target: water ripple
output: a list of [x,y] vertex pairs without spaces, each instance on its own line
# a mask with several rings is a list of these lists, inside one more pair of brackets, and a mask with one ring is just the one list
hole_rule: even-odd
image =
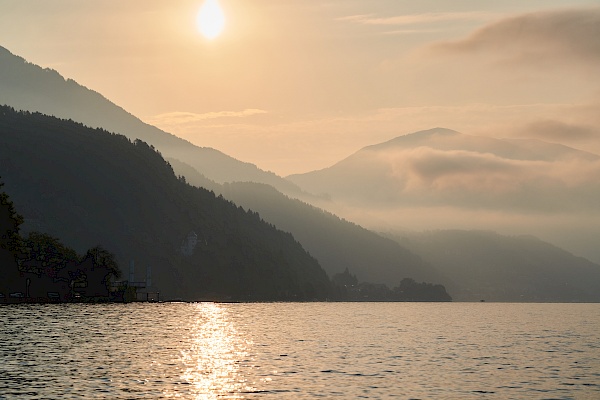
[[0,307],[0,399],[27,398],[198,399],[313,398],[383,398],[397,396],[403,398],[600,398],[600,304],[460,304],[355,303],[263,304],[166,303],[162,304],[87,304],[13,305]]

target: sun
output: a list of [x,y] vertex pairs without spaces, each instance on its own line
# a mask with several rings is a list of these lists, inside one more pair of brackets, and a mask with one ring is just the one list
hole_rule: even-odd
[[213,39],[219,36],[223,32],[225,25],[225,16],[218,0],[206,0],[199,11],[197,18],[197,27],[201,34],[208,39]]

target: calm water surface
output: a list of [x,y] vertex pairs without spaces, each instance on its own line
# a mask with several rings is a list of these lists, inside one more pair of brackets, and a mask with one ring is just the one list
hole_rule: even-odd
[[0,307],[0,398],[108,398],[112,399],[163,398],[204,399],[227,398],[373,398],[470,399],[600,399],[600,304],[386,303],[283,303],[261,304],[163,303],[159,304],[55,305],[13,305]]

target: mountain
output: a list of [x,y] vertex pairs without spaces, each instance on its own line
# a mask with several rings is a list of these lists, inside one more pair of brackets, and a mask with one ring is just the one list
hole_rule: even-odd
[[[293,234],[330,274],[340,273],[346,266],[361,279],[397,285],[398,278],[410,275],[416,279],[444,283],[455,298],[446,271],[436,272],[437,265],[401,246],[326,212],[288,198],[261,184],[222,184],[228,182],[251,181],[266,183],[291,196],[300,197],[370,228],[414,226],[424,222],[426,226],[496,229],[503,224],[508,230],[526,233],[549,233],[548,215],[553,217],[558,237],[576,245],[586,242],[588,249],[596,250],[600,223],[597,200],[600,186],[597,156],[558,145],[530,140],[482,138],[440,128],[402,136],[387,142],[368,147],[326,170],[289,177],[308,191],[322,195],[310,198],[295,185],[251,165],[237,161],[213,149],[201,148],[144,123],[98,94],[60,76],[57,72],[35,66],[0,47],[0,101],[22,109],[40,110],[125,134],[130,138],[143,138],[158,148],[176,171],[191,183],[208,189],[253,211],[245,213],[258,220],[255,210],[267,221]],[[34,206],[26,224],[29,229],[44,229],[59,225],[59,216],[50,225]],[[170,267],[162,275],[176,287],[186,275],[185,283],[202,281],[206,276],[181,274]],[[146,249],[133,256],[127,254],[128,248],[117,251],[122,265],[145,254]],[[168,249],[178,248],[187,233],[176,232]],[[117,249],[130,239],[119,233],[120,240],[107,238]],[[90,239],[77,248],[84,249],[99,243]],[[188,274],[194,264],[183,259]],[[576,213],[576,226],[571,222],[569,213]],[[70,239],[75,243],[85,238],[71,235]],[[76,214],[82,211],[78,205],[70,210]],[[179,293],[191,293],[189,288],[179,288]],[[588,229],[582,235],[580,227],[586,224]],[[53,189],[43,188],[44,196]],[[160,260],[161,255],[155,252],[153,258]],[[169,257],[164,264],[175,263]],[[74,231],[82,228],[73,224]]]
[[362,282],[385,283],[396,285],[404,278],[411,278],[421,281],[444,283],[444,278],[433,268],[413,253],[397,243],[359,226],[301,201],[289,198],[267,185],[251,183],[233,183],[224,185],[223,195],[237,204],[257,212],[266,220],[273,223],[279,228],[292,234],[310,254],[316,257],[322,266],[330,276],[343,272],[346,267]]
[[166,157],[172,157],[183,161],[192,166],[210,179],[220,183],[235,181],[252,181],[270,184],[284,192],[295,193],[300,191],[295,185],[271,172],[264,171],[252,164],[239,161],[215,149],[196,146],[187,141],[145,123],[108,100],[100,94],[84,87],[70,79],[64,79],[58,72],[32,64],[0,47],[0,103],[22,110],[35,111],[65,119],[71,119],[91,127],[100,127],[112,132],[120,133],[132,140],[140,139],[154,146]]
[[174,171],[179,177],[183,177],[187,182],[195,186],[203,188],[218,194],[222,194],[223,185],[209,179],[193,167],[175,158],[164,158],[172,167]]
[[406,230],[458,229],[475,230],[492,230],[505,234],[530,234],[600,263],[600,247],[595,239],[600,236],[600,156],[561,145],[528,138],[495,138],[470,135],[447,129],[437,128],[397,137],[389,141],[364,148],[328,168],[303,174],[294,175],[287,177],[303,189],[330,200],[314,204],[374,231],[401,229]]
[[[65,80],[55,71],[38,67],[0,47],[0,101],[20,109],[41,111],[126,135],[130,139],[140,138],[155,146],[174,168],[178,175],[185,176],[190,183],[213,191],[256,211],[269,222],[278,226],[282,224],[284,230],[301,235],[304,243],[309,245],[313,254],[323,260],[326,271],[332,275],[349,267],[363,279],[386,282],[391,277],[398,282],[404,277],[423,278],[436,276],[432,271],[424,272],[426,268],[420,259],[393,242],[346,222],[343,229],[338,226],[341,221],[333,216],[293,201],[263,185],[243,185],[234,191],[232,186],[225,192],[221,183],[250,181],[268,184],[282,192],[311,200],[310,194],[303,193],[292,183],[271,173],[264,172],[252,165],[235,160],[213,149],[197,147],[183,140],[144,123],[96,93],[69,79]],[[324,232],[328,230],[338,232],[348,231],[334,240],[335,235],[324,240],[315,240],[315,235],[305,235],[301,233],[313,231]],[[265,203],[244,200],[243,192],[250,190],[259,191]],[[297,222],[303,218],[293,214],[301,210],[311,216],[305,219],[301,229],[296,229]],[[270,210],[275,198],[279,208],[289,211],[275,216]],[[308,221],[314,222],[314,229],[307,226]],[[327,228],[332,221],[335,228]],[[249,199],[258,199],[254,194]]]
[[438,230],[420,233],[410,232],[395,233],[390,235],[447,275],[452,277],[452,283],[446,284],[454,299],[460,301],[476,301],[482,299],[490,301],[509,301],[596,302],[600,301],[600,265],[591,262],[531,236],[507,236],[488,231]]
[[207,179],[188,165],[177,160],[168,159],[177,174],[186,176],[189,183],[209,189],[245,208],[258,212],[263,219],[283,230],[291,233],[312,256],[316,257],[323,269],[331,276],[341,273],[347,268],[362,282],[398,284],[404,277],[430,282],[444,282],[444,277],[419,257],[409,251],[398,243],[297,199],[292,199],[268,185],[250,182],[237,182],[220,185]]
[[337,202],[359,205],[450,206],[487,208],[492,209],[547,210],[551,211],[584,207],[598,209],[600,204],[589,196],[580,195],[591,192],[600,194],[600,181],[596,179],[576,180],[574,175],[567,174],[557,169],[562,166],[568,172],[577,167],[590,168],[600,171],[600,156],[559,145],[531,139],[500,139],[469,135],[442,128],[437,128],[398,137],[386,142],[366,147],[328,168],[303,174],[292,175],[287,178],[309,192],[325,195]]
[[154,281],[166,298],[254,300],[302,300],[326,297],[331,286],[326,273],[289,233],[285,233],[264,222],[253,212],[248,212],[206,190],[191,186],[175,176],[171,167],[154,148],[139,140],[132,142],[124,136],[109,133],[105,130],[88,128],[81,124],[36,113],[18,112],[9,107],[0,106],[0,175],[5,183],[4,189],[25,219],[23,233],[34,230],[46,232],[61,239],[65,244],[79,252],[100,244],[115,254],[125,273],[130,260],[135,260],[136,269],[143,271],[150,265]]

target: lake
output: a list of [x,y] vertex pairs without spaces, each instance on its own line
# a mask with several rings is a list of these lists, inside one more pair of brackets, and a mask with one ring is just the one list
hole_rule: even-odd
[[0,398],[85,398],[140,399],[170,398],[185,399],[375,398],[452,399],[600,399],[600,304],[432,303],[262,303],[240,304],[198,303],[133,303],[129,304],[96,304],[0,305]]

